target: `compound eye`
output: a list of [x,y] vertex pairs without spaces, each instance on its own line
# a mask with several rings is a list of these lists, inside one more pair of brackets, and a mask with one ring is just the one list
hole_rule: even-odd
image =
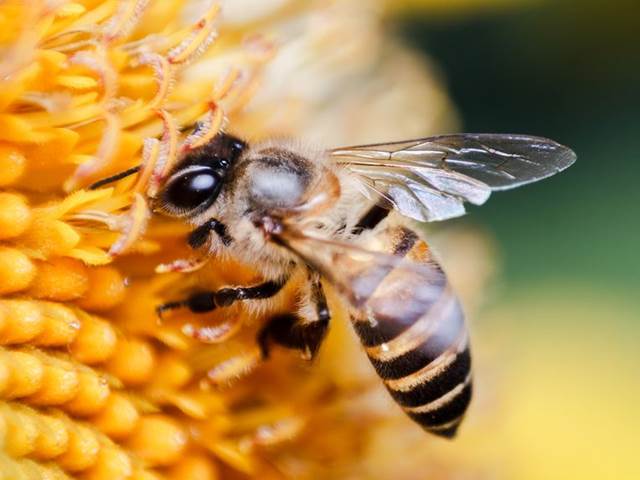
[[195,210],[205,209],[212,204],[219,192],[222,183],[220,175],[211,168],[206,166],[192,166],[174,175],[167,184],[163,197],[164,203],[169,210],[174,210],[178,213],[189,213]]

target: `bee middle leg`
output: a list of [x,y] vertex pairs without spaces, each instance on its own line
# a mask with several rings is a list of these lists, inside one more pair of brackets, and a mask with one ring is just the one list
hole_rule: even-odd
[[249,287],[224,288],[216,291],[205,291],[194,293],[184,300],[166,303],[161,305],[156,308],[156,312],[160,317],[166,311],[184,307],[195,313],[204,313],[215,310],[217,308],[231,306],[235,301],[246,300],[265,299],[270,298],[277,294],[284,286],[288,282],[288,277],[270,281],[258,285]]
[[311,274],[310,280],[301,293],[302,297],[301,307],[295,312],[278,315],[269,320],[260,332],[257,339],[264,359],[269,356],[270,344],[274,343],[288,348],[301,350],[306,359],[314,359],[327,333],[331,316],[321,282],[317,274]]

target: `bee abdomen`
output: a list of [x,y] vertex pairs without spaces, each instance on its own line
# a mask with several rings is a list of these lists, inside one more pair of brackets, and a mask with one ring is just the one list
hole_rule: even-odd
[[425,269],[411,270],[398,268],[389,272],[367,301],[363,313],[354,317],[354,325],[372,364],[393,398],[411,418],[428,431],[440,436],[453,437],[471,400],[472,387],[471,376],[471,359],[462,309],[443,272],[430,256],[428,248],[424,242],[415,239],[407,250],[407,243],[415,234],[404,228],[386,230],[381,234],[393,239],[392,246],[402,246],[410,259],[423,265]]
[[385,381],[386,387],[396,402],[401,405],[406,413],[428,431],[443,436],[452,437],[455,433],[471,400],[472,388],[471,365],[470,353],[466,341],[462,351],[447,352],[441,356],[424,369],[397,380]]
[[[382,360],[368,352],[370,360],[383,380],[387,389],[393,398],[413,420],[432,433],[451,438],[455,433],[471,400],[472,387],[471,374],[471,357],[464,325],[461,323],[458,338],[447,345],[448,335],[440,336],[436,331],[422,343],[389,360]],[[393,353],[392,341],[386,344],[389,352]],[[440,321],[446,324],[447,318]]]
[[[377,325],[406,323],[413,321],[414,323],[393,338],[375,345],[370,345],[366,350],[377,373],[385,380],[399,379],[418,371],[431,364],[444,354],[465,330],[464,322],[461,308],[452,292],[448,288],[441,291],[441,297],[433,303],[424,314],[416,319],[409,318],[383,317],[374,313]],[[406,312],[399,312],[401,315]]]

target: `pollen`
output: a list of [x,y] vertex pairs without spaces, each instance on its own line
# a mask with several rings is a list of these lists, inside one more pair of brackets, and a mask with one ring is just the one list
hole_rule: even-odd
[[[341,0],[322,7],[312,2],[262,2],[256,13],[217,2],[177,0],[86,0],[78,1],[10,1],[0,4],[0,365],[0,479],[211,480],[222,478],[326,478],[329,463],[347,472],[365,453],[364,427],[374,430],[381,413],[375,405],[354,414],[343,405],[374,387],[372,374],[350,378],[339,365],[358,365],[348,334],[337,328],[319,361],[310,367],[294,352],[277,351],[265,362],[255,340],[264,318],[240,307],[197,317],[185,312],[173,312],[160,320],[155,307],[198,289],[252,281],[256,272],[229,259],[194,260],[185,242],[187,226],[153,216],[150,205],[180,155],[209,141],[223,128],[249,139],[311,133],[343,143],[361,140],[341,138],[340,119],[386,117],[352,108],[347,85],[366,85],[366,76],[387,54],[377,27],[380,12],[355,13],[371,2]],[[405,72],[399,81],[389,65],[372,88],[358,88],[359,99],[374,112],[383,106],[376,103],[385,81],[404,82],[414,98],[421,79],[428,85],[418,96],[443,107],[442,95],[424,67]],[[95,182],[128,169],[140,169],[137,174],[98,188],[90,188]],[[404,137],[422,134],[434,115],[417,109],[419,132],[403,131]],[[291,291],[281,304],[294,309],[297,300]],[[194,268],[162,268],[168,265],[190,265]],[[324,115],[323,128],[314,120]]]
[[0,239],[7,239],[17,237],[24,233],[29,226],[32,216],[32,212],[28,205],[27,200],[24,196],[8,193],[0,193]]
[[10,247],[0,246],[0,275],[4,281],[0,285],[0,293],[5,294],[15,293],[27,289],[34,279],[37,273],[37,269],[33,261],[22,250]]
[[19,179],[24,173],[26,165],[26,159],[22,152],[18,149],[6,144],[0,144],[0,186],[6,187],[11,185]]

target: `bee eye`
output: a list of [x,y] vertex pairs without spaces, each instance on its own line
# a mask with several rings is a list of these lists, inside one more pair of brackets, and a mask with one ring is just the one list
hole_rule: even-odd
[[222,184],[220,175],[211,168],[206,166],[192,166],[176,174],[170,179],[164,192],[163,199],[167,207],[186,213],[198,209],[204,209],[211,205],[216,198]]

